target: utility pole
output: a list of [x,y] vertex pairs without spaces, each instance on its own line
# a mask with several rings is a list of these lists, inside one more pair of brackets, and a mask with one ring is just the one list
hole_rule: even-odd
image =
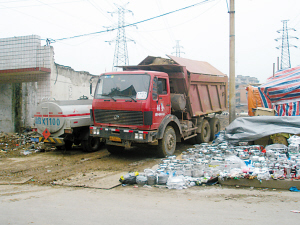
[[[282,32],[282,37],[280,38],[275,39],[275,41],[277,41],[281,39],[282,42],[281,47],[281,55],[280,67],[281,71],[283,69],[291,68],[290,55],[290,51],[289,46],[298,48],[297,47],[297,46],[289,44],[289,38],[294,38],[298,39],[298,37],[292,37],[288,35],[288,30],[290,30],[297,31],[293,28],[288,28],[287,25],[288,20],[283,20],[281,21],[283,24],[283,28],[284,29],[276,31],[279,33]],[[280,48],[280,45],[279,47],[275,47],[278,49]]]
[[115,40],[111,41],[105,41],[110,43],[114,41],[115,43],[115,50],[114,55],[113,66],[112,70],[117,72],[119,66],[129,65],[129,61],[127,47],[127,41],[134,41],[126,38],[125,29],[125,13],[129,12],[133,14],[131,10],[125,9],[125,7],[128,3],[122,6],[115,4],[116,8],[117,6],[117,11],[111,12],[110,12],[112,16],[114,13],[118,13],[117,37]]
[[[183,48],[183,47],[179,45],[179,41],[181,40],[176,40],[176,46],[172,48],[175,48],[176,49],[175,54],[176,52],[176,57],[180,57],[180,54],[183,53],[185,52],[183,52],[179,49]],[[172,55],[174,53],[173,51]]]
[[235,100],[236,102],[235,95],[235,11],[234,0],[230,0],[230,9],[229,13],[230,17],[230,43],[229,64],[229,123],[233,122],[235,118]]

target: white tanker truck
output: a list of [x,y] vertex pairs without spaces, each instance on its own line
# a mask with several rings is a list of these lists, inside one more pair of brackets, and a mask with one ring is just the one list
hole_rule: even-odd
[[86,99],[88,97],[84,96],[77,100],[52,100],[42,101],[37,107],[34,116],[34,125],[33,130],[38,132],[40,136],[32,138],[34,142],[43,142],[49,145],[55,146],[59,149],[65,147],[66,150],[71,149],[73,144],[77,145],[81,144],[83,151],[88,152],[97,151],[103,144],[99,138],[89,136],[89,126],[93,124],[90,115],[90,110],[92,107],[92,100]]

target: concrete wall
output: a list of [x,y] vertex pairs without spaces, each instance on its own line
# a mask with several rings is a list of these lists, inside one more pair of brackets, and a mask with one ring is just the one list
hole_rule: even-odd
[[[51,77],[50,81],[51,85],[51,98],[58,100],[74,100],[79,99],[79,97],[84,95],[91,99],[90,90],[90,80],[93,76],[87,72],[83,71],[74,71],[72,68],[54,63],[51,72]],[[96,81],[96,79],[93,80]]]
[[41,67],[50,68],[50,46],[41,46],[41,38],[37,35],[28,35],[30,36],[25,36],[5,38],[0,38],[0,70],[14,69],[29,68]]
[[33,122],[32,119],[36,107],[38,103],[37,93],[38,87],[38,82],[29,82],[27,83],[22,83],[22,109],[21,126],[24,127],[31,127]]
[[1,99],[0,114],[0,131],[7,132],[12,132],[13,130],[13,119],[12,114],[13,116],[12,107],[12,85],[10,84],[0,84],[0,95]]

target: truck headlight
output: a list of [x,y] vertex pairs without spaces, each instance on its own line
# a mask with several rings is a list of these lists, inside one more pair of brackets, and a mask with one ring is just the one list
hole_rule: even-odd
[[90,129],[90,134],[95,135],[99,135],[100,133],[100,129],[96,128],[92,129]]

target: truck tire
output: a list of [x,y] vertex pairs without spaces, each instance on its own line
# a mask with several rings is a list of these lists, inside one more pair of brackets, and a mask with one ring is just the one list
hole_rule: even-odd
[[197,136],[195,138],[196,142],[199,143],[208,143],[210,140],[211,132],[210,125],[207,119],[203,119],[201,126],[201,133],[197,133]]
[[215,139],[215,135],[220,132],[221,127],[219,119],[214,117],[215,118],[211,118],[209,124],[210,122],[210,126],[211,132],[210,141],[213,141]]
[[81,142],[82,148],[84,152],[93,152],[98,151],[101,146],[102,143],[101,143],[99,138],[95,137],[88,136],[88,140],[82,140]]
[[167,126],[164,132],[163,138],[159,140],[158,141],[158,157],[164,157],[169,156],[174,154],[176,147],[176,135],[174,130],[173,127],[169,126]]
[[112,154],[116,155],[121,154],[125,151],[125,147],[121,146],[110,145],[106,145],[106,147],[109,153],[110,152]]

